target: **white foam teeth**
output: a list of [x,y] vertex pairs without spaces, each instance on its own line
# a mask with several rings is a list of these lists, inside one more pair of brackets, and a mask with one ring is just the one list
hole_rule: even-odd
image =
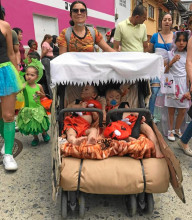
[[77,115],[82,116],[84,114],[81,112],[76,112]]
[[121,132],[119,130],[115,130],[114,132],[116,136],[121,136]]

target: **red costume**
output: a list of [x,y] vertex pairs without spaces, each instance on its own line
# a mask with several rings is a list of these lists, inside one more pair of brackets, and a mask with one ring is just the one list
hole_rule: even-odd
[[[85,136],[86,134],[85,135],[86,130],[90,128],[90,123],[88,122],[78,114],[81,113],[83,115],[92,115],[92,112],[76,112],[75,115],[73,115],[65,117],[64,122],[64,127],[62,133],[64,133],[71,128],[75,130],[77,134],[77,137]],[[96,100],[90,99],[92,100],[87,101],[87,107],[92,108],[90,107],[102,109],[102,107],[101,103]]]
[[80,116],[74,116],[73,115],[65,117],[64,123],[64,127],[62,133],[64,133],[71,128],[75,130],[77,134],[77,137],[82,137],[80,136],[86,135],[85,132],[86,130],[90,128],[90,123],[88,123],[85,119]]
[[124,120],[125,121],[119,120],[118,121],[109,123],[109,125],[105,128],[104,132],[104,136],[107,138],[110,138],[119,140],[123,140],[127,138],[131,135],[132,131],[132,129],[134,126],[137,119],[137,116],[132,115],[128,115]]

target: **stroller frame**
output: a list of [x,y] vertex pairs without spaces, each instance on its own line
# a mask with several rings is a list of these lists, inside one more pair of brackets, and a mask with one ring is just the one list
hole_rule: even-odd
[[[60,179],[61,175],[61,169],[63,169],[61,160],[60,149],[58,148],[59,144],[57,140],[59,134],[63,125],[59,121],[63,121],[62,114],[68,110],[61,110],[64,105],[63,98],[65,94],[64,94],[63,90],[64,86],[59,85],[59,87],[56,86],[53,90],[53,94],[52,115],[52,126],[53,148],[53,159],[52,161],[53,171],[52,175],[53,179],[53,196],[54,198],[62,184],[61,185],[62,180]],[[170,181],[174,189],[183,202],[185,202],[184,194],[181,183],[182,181],[182,175],[178,160],[176,159],[163,139],[155,124],[151,120],[151,116],[149,121],[153,129],[157,136],[161,149],[165,156],[165,159],[155,159],[158,160],[163,160],[167,162],[170,174]],[[152,213],[154,206],[153,195],[152,197],[153,190],[147,189],[147,185],[145,173],[145,168],[143,162],[145,159],[139,161],[141,167],[143,178],[143,189],[138,191],[131,194],[126,195],[125,201],[129,215],[133,216],[136,212],[138,204],[141,210],[146,213]],[[75,209],[77,199],[79,202],[79,213],[80,217],[83,217],[85,213],[85,200],[83,194],[87,190],[82,189],[81,182],[81,173],[83,165],[83,159],[76,159],[80,161],[77,185],[75,190],[69,190],[62,187],[62,216],[65,217],[67,216],[67,210],[69,205],[73,211],[74,207]],[[142,97],[140,92],[138,92],[139,96],[138,98],[140,105],[140,107],[144,107],[144,97]],[[141,111],[141,109],[129,109],[129,111]],[[110,112],[107,116],[107,121],[109,121],[110,115],[114,112]],[[76,110],[74,111],[82,111],[82,109]],[[69,109],[70,112],[75,109]],[[151,114],[145,110],[147,114]],[[92,111],[96,111],[93,108]],[[66,161],[69,161],[69,157]],[[120,161],[123,158],[119,158]],[[72,192],[77,191],[74,193],[70,193]],[[100,116],[102,115],[100,112]],[[99,192],[92,192],[97,193]],[[89,192],[87,193],[93,193]]]

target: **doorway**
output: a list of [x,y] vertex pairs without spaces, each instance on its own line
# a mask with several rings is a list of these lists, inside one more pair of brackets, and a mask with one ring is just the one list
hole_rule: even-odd
[[34,14],[33,17],[34,26],[35,32],[35,36],[36,40],[38,43],[38,53],[41,54],[41,43],[43,39],[45,34],[56,35],[58,36],[58,20],[57,18],[45,16]]

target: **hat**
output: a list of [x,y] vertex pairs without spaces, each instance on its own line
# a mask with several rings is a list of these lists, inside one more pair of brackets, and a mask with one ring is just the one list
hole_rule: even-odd
[[106,36],[110,36],[111,35],[111,31],[108,31],[106,34]]
[[39,60],[32,58],[31,60],[33,61],[29,64],[28,65],[26,69],[29,67],[33,67],[37,69],[38,71],[38,77],[35,82],[37,82],[42,78],[43,74],[43,70],[44,68],[42,64]]

